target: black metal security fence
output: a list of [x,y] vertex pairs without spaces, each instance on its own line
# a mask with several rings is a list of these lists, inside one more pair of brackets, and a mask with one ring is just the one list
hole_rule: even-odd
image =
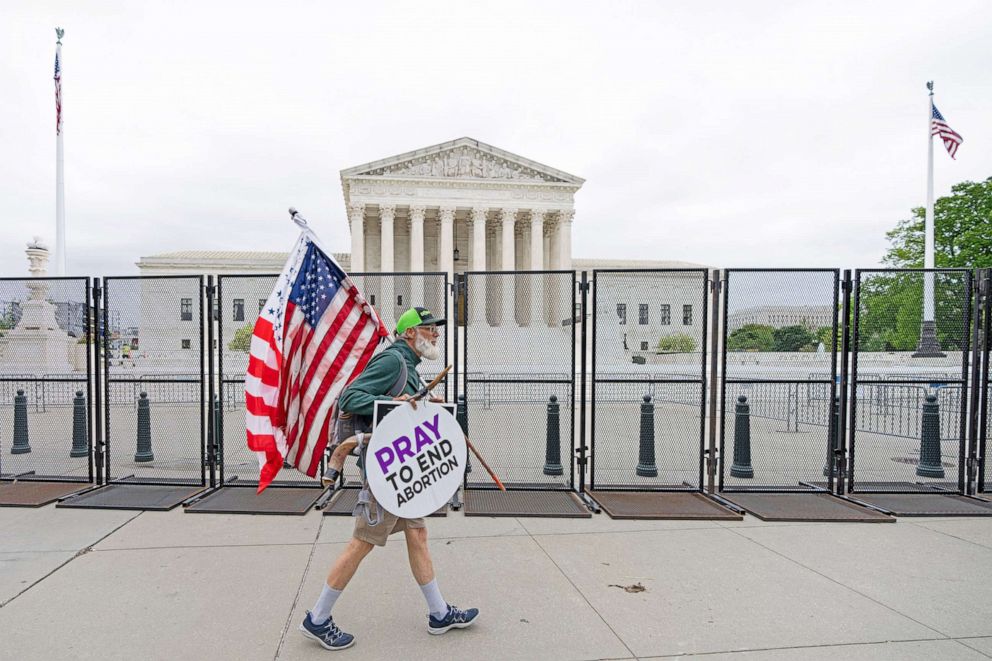
[[206,360],[208,353],[205,317],[205,276],[143,276],[105,278],[101,290],[100,332],[102,398],[102,448],[105,480],[141,484],[207,484],[206,453]]
[[93,482],[94,468],[91,459],[92,419],[90,406],[92,401],[92,310],[89,278],[0,278],[0,478]]
[[[930,490],[935,486],[964,493],[968,407],[969,367],[972,356],[973,273],[962,269],[934,270],[860,270],[855,273],[850,406],[849,478],[851,490],[900,493]],[[875,424],[864,424],[866,417]]]
[[708,316],[708,272],[703,269],[659,269],[651,270],[595,270],[592,275],[592,319],[591,452],[590,489],[634,491],[665,490],[701,490],[703,482]]
[[[574,489],[574,426],[576,371],[576,275],[574,271],[519,271],[515,272],[468,272],[456,285],[459,320],[464,326],[460,365],[469,436],[508,489]],[[474,470],[466,475],[467,488],[490,488],[493,484],[484,471]]]
[[[839,340],[840,271],[834,269],[733,269],[725,270],[721,344],[721,408],[723,416],[720,434],[720,490],[792,491],[825,487],[833,491],[835,477],[836,411]],[[800,407],[808,420],[827,421],[826,426],[798,424]]]
[[[245,434],[245,378],[254,322],[277,283],[278,274],[262,275],[222,275],[218,277],[214,318],[217,340],[214,353],[217,357],[218,395],[213,408],[218,442],[217,459],[220,483],[224,484],[235,478],[239,484],[257,483],[259,468],[257,456],[247,448]],[[349,276],[378,311],[388,329],[394,330],[398,317],[411,306],[422,306],[432,310],[437,317],[448,317],[447,277],[445,273],[353,273]],[[427,383],[443,370],[448,361],[448,325],[440,328],[438,343],[442,353],[437,360],[423,360],[417,369]],[[287,470],[278,474],[273,486],[314,486],[314,482],[294,471]],[[436,391],[439,395],[447,393],[449,379],[445,379]],[[354,466],[349,462],[345,468],[354,473]],[[380,350],[389,344],[383,343]]]
[[992,269],[984,269],[978,273],[977,281],[978,299],[976,325],[978,340],[974,348],[979,367],[972,372],[978,392],[974,393],[970,401],[978,410],[972,416],[974,427],[971,446],[971,451],[977,474],[977,488],[984,493],[992,493],[992,460],[989,455],[989,434],[992,427],[992,369],[989,362],[992,357]]

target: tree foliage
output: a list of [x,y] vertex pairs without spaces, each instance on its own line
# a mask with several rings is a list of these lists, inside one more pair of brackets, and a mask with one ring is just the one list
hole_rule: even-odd
[[253,331],[253,324],[250,323],[237,330],[228,345],[228,349],[232,351],[240,351],[248,353],[250,349],[251,338]]
[[727,339],[727,351],[742,351],[757,352],[772,351],[775,345],[774,330],[771,326],[756,324],[747,324],[730,333]]
[[[983,268],[992,267],[992,177],[980,182],[965,181],[954,185],[950,196],[938,198],[934,204],[935,267],[940,268],[964,267],[969,268]],[[895,228],[886,234],[891,246],[883,260],[887,265],[900,268],[922,268],[924,264],[924,240],[925,208],[919,207],[912,210],[912,217],[899,222]]]
[[696,342],[691,336],[685,333],[676,333],[663,336],[658,340],[657,349],[662,352],[671,353],[693,353],[696,349]]
[[773,350],[779,352],[811,351],[815,349],[815,345],[817,341],[816,337],[806,328],[800,325],[793,325],[774,329],[773,333],[774,345]]

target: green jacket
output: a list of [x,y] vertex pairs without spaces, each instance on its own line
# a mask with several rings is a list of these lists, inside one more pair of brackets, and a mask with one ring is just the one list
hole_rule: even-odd
[[375,400],[390,401],[394,398],[387,394],[389,390],[396,382],[401,368],[399,360],[405,361],[407,368],[407,381],[402,394],[415,394],[421,386],[421,380],[416,370],[417,365],[422,361],[403,339],[397,339],[394,343],[372,359],[363,371],[342,393],[338,401],[341,411],[366,416],[372,416]]

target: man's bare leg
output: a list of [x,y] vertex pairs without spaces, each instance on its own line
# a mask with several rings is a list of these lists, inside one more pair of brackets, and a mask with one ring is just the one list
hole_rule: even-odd
[[375,545],[353,537],[346,548],[337,558],[328,575],[326,583],[333,590],[342,591],[354,575],[363,559],[373,550]]
[[422,586],[434,580],[434,571],[427,541],[427,528],[407,528],[404,530],[408,551],[408,556],[411,569],[417,583]]

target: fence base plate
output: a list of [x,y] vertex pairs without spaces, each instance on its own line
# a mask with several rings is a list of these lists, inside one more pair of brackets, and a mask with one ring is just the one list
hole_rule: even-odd
[[202,490],[204,486],[152,485],[128,484],[111,484],[60,502],[55,506],[62,507],[104,509],[143,510],[165,511],[170,510]]
[[466,516],[544,517],[552,518],[591,518],[591,513],[573,492],[561,491],[532,491],[466,490],[463,495],[464,503],[464,512]]
[[738,505],[751,514],[764,521],[835,522],[869,522],[882,523],[896,521],[893,517],[824,493],[752,493],[735,492],[719,494],[725,499]]
[[953,494],[920,493],[903,494],[851,493],[850,497],[870,504],[898,516],[992,516],[992,503]]
[[[323,509],[323,514],[329,516],[351,516],[357,501],[359,488],[347,488],[338,489],[338,493],[333,496],[331,500]],[[437,511],[429,516],[436,517],[447,516],[448,505],[446,505]]]
[[186,507],[185,512],[190,513],[256,514],[304,515],[314,504],[324,491],[319,488],[269,487],[260,494],[256,494],[257,486],[228,486],[221,488]]
[[77,492],[89,488],[91,484],[78,482],[61,482],[29,481],[21,480],[16,482],[6,483],[0,483],[0,507],[40,507]]
[[612,519],[650,519],[713,520],[742,520],[742,516],[699,493],[679,492],[630,492],[600,490],[588,492],[592,497]]

